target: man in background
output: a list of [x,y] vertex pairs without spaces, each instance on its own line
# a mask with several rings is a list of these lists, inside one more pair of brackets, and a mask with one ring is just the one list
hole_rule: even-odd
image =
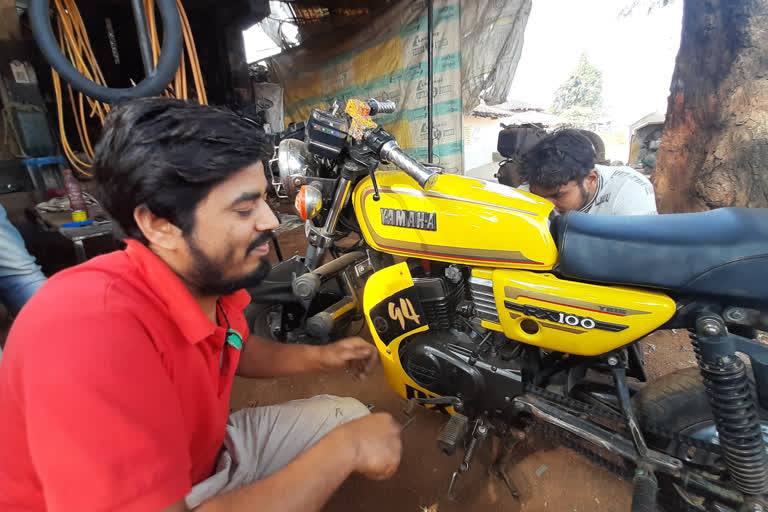
[[[41,286],[46,280],[39,266],[35,263],[35,259],[27,250],[23,239],[18,231],[10,221],[4,208],[0,204],[0,296],[12,315],[17,314],[24,305]],[[0,359],[2,356],[2,348],[0,344]]]
[[521,167],[521,174],[527,183],[518,188],[531,192],[552,202],[561,214],[570,211],[601,215],[657,215],[654,190],[649,180],[631,167],[595,165],[596,155],[591,142],[575,130],[565,129],[545,137],[524,155]]

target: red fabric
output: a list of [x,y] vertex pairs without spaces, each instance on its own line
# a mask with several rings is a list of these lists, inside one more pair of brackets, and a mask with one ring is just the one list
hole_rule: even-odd
[[[130,240],[126,250],[104,255],[60,273],[49,280],[25,307],[13,325],[0,365],[0,510],[103,511],[157,511],[183,498],[192,486],[210,475],[225,435],[233,377],[241,352],[225,343],[225,329],[210,321],[176,275],[145,246]],[[248,332],[242,309],[249,303],[248,293],[243,290],[220,300],[231,326],[247,339]],[[227,325],[219,312],[219,324]]]

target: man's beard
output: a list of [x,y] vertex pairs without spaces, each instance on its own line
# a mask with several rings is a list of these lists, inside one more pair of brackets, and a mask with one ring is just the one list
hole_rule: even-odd
[[587,190],[583,182],[579,184],[579,186],[582,198],[582,202],[581,206],[576,210],[579,211],[585,207],[589,202],[590,198],[590,194]]
[[[266,257],[262,258],[260,264],[252,273],[238,278],[230,279],[224,279],[221,266],[212,261],[202,250],[197,243],[193,235],[188,235],[185,239],[188,245],[194,264],[194,278],[191,284],[203,295],[230,295],[241,289],[254,287],[260,284],[267,276],[272,268]],[[267,242],[271,237],[271,232],[264,232],[246,248],[245,259],[256,248]],[[230,261],[234,258],[230,257]]]

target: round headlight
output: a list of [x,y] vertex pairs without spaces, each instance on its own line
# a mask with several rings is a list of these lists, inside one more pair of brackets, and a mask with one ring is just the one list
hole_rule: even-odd
[[309,156],[304,142],[294,139],[285,139],[280,142],[278,149],[278,165],[280,180],[289,198],[295,196],[303,183],[303,178],[307,175],[309,162]]

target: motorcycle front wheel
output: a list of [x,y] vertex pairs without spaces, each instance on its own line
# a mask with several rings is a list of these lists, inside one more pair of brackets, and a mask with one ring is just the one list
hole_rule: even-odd
[[245,317],[251,334],[273,341],[280,342],[285,342],[285,334],[273,329],[275,315],[282,315],[282,306],[279,304],[266,304],[250,303],[244,310]]
[[[652,426],[675,434],[679,434],[715,444],[719,443],[718,436],[704,383],[697,367],[690,367],[673,372],[657,379],[644,388],[633,397],[633,407],[641,424],[646,428]],[[699,496],[684,489],[665,475],[657,474],[659,481],[659,500],[665,511],[717,511],[728,512],[737,510],[720,503],[711,503],[707,498]],[[687,454],[679,452],[677,443],[655,438],[653,434],[646,434],[646,441],[651,448],[685,460]],[[719,474],[724,467],[724,462],[718,458],[708,462],[704,469],[710,469],[713,474]],[[760,416],[764,440],[768,443],[768,411],[760,408]],[[729,488],[733,488],[732,484],[725,479],[717,483]]]
[[330,337],[322,339],[312,337],[303,332],[302,323],[305,315],[302,309],[296,305],[286,304],[267,304],[254,302],[248,305],[244,311],[245,317],[251,333],[262,338],[282,343],[297,343],[319,345],[326,344],[360,332],[364,326],[358,321],[354,321],[332,332]]

